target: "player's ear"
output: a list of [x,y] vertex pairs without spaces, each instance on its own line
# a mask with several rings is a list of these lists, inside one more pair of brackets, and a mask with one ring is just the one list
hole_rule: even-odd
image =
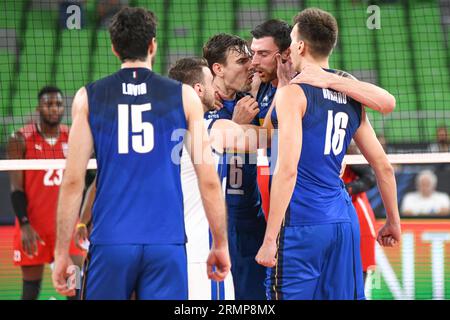
[[212,70],[214,75],[217,76],[222,77],[223,75],[223,69],[222,65],[218,63],[214,63],[212,66]]
[[42,96],[39,100],[37,106],[36,104],[36,109],[35,109],[38,113],[41,107],[41,102]]
[[120,56],[115,49],[112,43],[111,46],[111,50],[116,57],[120,59],[121,59]]
[[306,43],[302,40],[298,42],[298,51],[300,55],[304,55],[306,52]]
[[202,83],[195,83],[193,87],[199,97],[203,97],[204,96],[204,92],[203,88],[204,89],[202,85],[200,84]]
[[157,42],[155,36],[151,41],[149,45],[148,52],[148,53],[151,58],[155,56],[157,51]]
[[284,60],[288,60],[290,55],[291,50],[290,50],[289,46],[285,51],[282,52],[281,57]]

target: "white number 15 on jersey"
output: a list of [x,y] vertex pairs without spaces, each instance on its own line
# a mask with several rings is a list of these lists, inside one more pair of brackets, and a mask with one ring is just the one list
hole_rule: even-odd
[[[148,122],[143,122],[142,115],[143,112],[151,110],[151,103],[139,105],[131,105],[131,120],[132,142],[132,149],[138,153],[149,153],[154,147],[154,128],[152,124]],[[129,153],[129,122],[130,106],[126,104],[118,104],[118,154],[125,154]]]

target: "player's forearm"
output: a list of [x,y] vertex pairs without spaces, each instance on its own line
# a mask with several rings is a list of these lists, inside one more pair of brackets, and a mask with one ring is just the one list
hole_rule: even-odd
[[378,188],[380,192],[386,211],[387,221],[394,224],[400,223],[400,219],[398,207],[397,196],[397,190],[395,176],[393,167],[389,163],[385,163],[380,165],[375,166],[374,169],[377,179]]
[[83,181],[79,179],[65,179],[64,177],[60,190],[57,212],[57,236],[55,248],[55,255],[68,255],[70,242],[74,231],[74,227],[78,217],[82,199]]
[[213,168],[203,179],[199,177],[199,185],[202,201],[210,228],[213,241],[216,247],[223,247],[227,246],[227,225],[226,208],[222,190],[217,174]]
[[361,103],[369,108],[384,114],[387,114],[393,111],[396,105],[395,97],[385,90],[379,87],[369,83],[347,78],[336,76],[338,75],[331,75],[330,80],[329,87],[334,90],[345,93],[348,96]]
[[248,152],[256,152],[258,148],[265,148],[269,145],[270,141],[267,135],[267,130],[261,127],[253,125],[242,125],[243,131],[244,129],[244,134],[240,135],[238,143],[238,146],[244,146],[245,148],[244,150]]
[[284,170],[280,168],[273,178],[270,197],[270,208],[264,241],[267,242],[274,242],[277,238],[283,221],[285,217],[285,214],[295,186],[297,173],[297,170]]

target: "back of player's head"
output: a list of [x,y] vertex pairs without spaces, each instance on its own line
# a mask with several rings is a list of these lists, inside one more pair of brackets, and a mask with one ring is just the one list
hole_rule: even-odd
[[43,96],[47,94],[55,94],[59,93],[61,96],[63,95],[61,90],[57,87],[55,86],[51,86],[49,85],[42,88],[41,89],[38,94],[38,100],[40,101]]
[[109,27],[110,36],[114,49],[122,61],[128,60],[133,61],[139,60],[144,62],[147,58],[149,46],[154,38],[156,37],[156,17],[153,12],[142,8],[123,7],[113,18]]
[[287,23],[281,20],[275,19],[271,19],[255,27],[251,32],[252,36],[256,39],[260,39],[266,37],[272,37],[280,52],[284,52],[285,50],[289,48],[291,41],[290,34],[292,27]]
[[226,65],[227,58],[230,51],[233,50],[239,53],[250,54],[247,42],[243,39],[237,36],[229,34],[223,33],[212,36],[203,47],[203,56],[207,61],[211,69],[214,63],[218,63]]
[[197,83],[204,83],[204,78],[203,69],[204,67],[208,68],[208,64],[206,60],[202,58],[191,57],[189,58],[183,58],[178,60],[170,69],[168,75],[171,78],[193,87]]
[[336,44],[338,33],[338,27],[336,19],[329,13],[323,10],[316,8],[309,8],[300,12],[294,19],[294,24],[296,24],[297,32],[299,39],[305,41],[308,45],[312,56],[322,58],[329,56]]

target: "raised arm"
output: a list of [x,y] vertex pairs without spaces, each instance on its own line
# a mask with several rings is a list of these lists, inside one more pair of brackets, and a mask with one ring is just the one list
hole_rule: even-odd
[[296,181],[297,173],[297,168],[300,157],[302,145],[302,119],[306,105],[306,98],[301,88],[296,85],[290,85],[280,89],[277,93],[276,102],[276,108],[278,119],[278,128],[279,142],[277,162],[273,179],[270,197],[270,208],[264,241],[256,257],[256,261],[260,264],[267,267],[273,267],[277,261],[275,257],[277,249],[276,241],[290,200],[292,196]]
[[259,147],[266,147],[259,144],[263,144],[267,138],[265,135],[265,130],[259,126],[253,125],[239,125],[231,120],[221,119],[214,122],[209,134],[211,143],[214,149],[219,151],[228,150],[247,152],[256,152]]
[[359,102],[363,105],[367,107],[383,114],[387,114],[391,112],[395,109],[396,103],[395,97],[385,90],[377,86],[367,82],[359,81],[348,73],[341,71],[336,74],[324,71],[323,69],[315,65],[306,65],[302,70],[300,74],[293,79],[290,83],[303,83],[322,88],[329,88],[344,93],[348,96]]
[[66,167],[60,190],[57,212],[57,236],[55,248],[55,269],[52,275],[53,283],[56,289],[60,294],[67,295],[75,295],[75,290],[67,287],[67,268],[71,263],[69,256],[69,246],[74,229],[78,216],[81,204],[84,185],[84,179],[88,162],[93,149],[93,140],[91,131],[88,120],[88,104],[87,93],[84,87],[77,92],[72,105],[72,125],[69,136],[68,145],[68,154],[66,162]]
[[358,147],[373,169],[375,173],[379,190],[387,213],[386,223],[379,232],[377,239],[378,243],[383,246],[396,246],[400,241],[401,233],[400,221],[397,198],[397,190],[393,167],[389,162],[387,157],[381,145],[378,140],[372,127],[364,112],[363,113],[361,124],[354,137],[354,140]]
[[[221,185],[215,167],[208,135],[204,124],[202,107],[200,99],[192,88],[183,84],[183,103],[188,126],[188,133],[185,142],[197,175],[199,187],[203,204],[210,228],[213,240],[211,251],[207,262],[208,266],[208,276],[212,279],[218,281],[222,281],[230,270],[230,260],[228,250],[226,215],[226,207]],[[216,272],[211,271],[214,264],[216,267]]]

